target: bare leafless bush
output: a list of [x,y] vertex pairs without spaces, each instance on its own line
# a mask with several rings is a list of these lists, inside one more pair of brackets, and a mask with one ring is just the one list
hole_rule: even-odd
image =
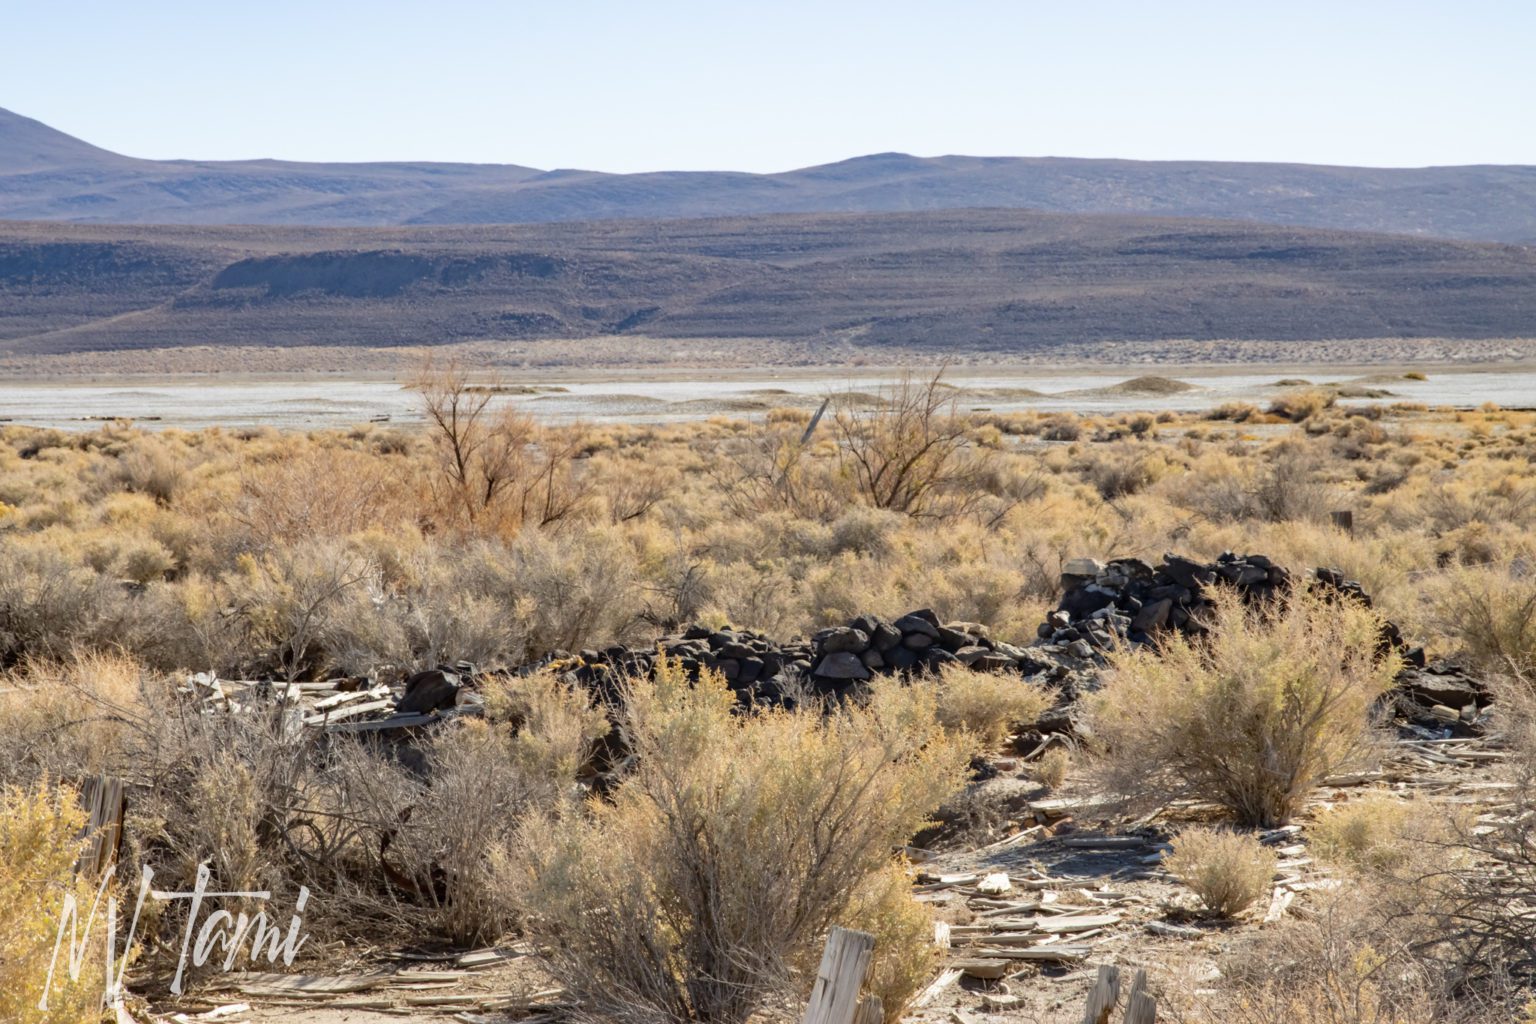
[[954,393],[937,374],[924,382],[908,374],[882,396],[881,404],[865,409],[841,403],[833,418],[833,429],[839,441],[838,458],[844,472],[853,478],[860,496],[872,506],[918,517],[950,517],[973,511],[986,492],[979,486],[993,458],[992,450],[977,447],[972,436],[972,424],[957,412]]
[[1505,766],[1505,778],[1512,783],[1513,805],[1491,825],[1467,827],[1465,821],[1457,838],[1436,842],[1439,851],[1431,863],[1412,880],[1414,893],[1433,893],[1432,900],[1419,895],[1401,900],[1400,916],[1416,929],[1413,949],[1418,958],[1434,964],[1454,988],[1487,994],[1503,992],[1512,982],[1528,991],[1536,990],[1536,797],[1536,703],[1528,681],[1509,682],[1501,693],[1507,740],[1513,755]]
[[848,483],[837,476],[834,463],[815,451],[814,427],[769,422],[758,432],[715,445],[707,455],[705,471],[713,479],[725,505],[741,516],[779,510],[819,522],[831,521],[847,510],[854,498]]
[[590,495],[575,478],[576,457],[586,449],[580,428],[545,428],[509,406],[494,404],[501,390],[496,384],[473,386],[460,366],[437,367],[429,363],[422,368],[410,385],[421,393],[436,464],[428,482],[434,510],[444,527],[472,533],[511,536],[526,526],[547,526],[573,518],[590,506]]

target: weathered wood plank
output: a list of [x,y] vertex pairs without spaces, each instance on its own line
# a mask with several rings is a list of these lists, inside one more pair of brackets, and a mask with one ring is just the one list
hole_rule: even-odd
[[121,846],[123,823],[126,806],[123,783],[120,779],[101,775],[85,781],[80,790],[80,800],[89,816],[84,835],[88,841],[76,864],[76,871],[98,879],[117,861]]
[[829,935],[808,1004],[801,1024],[855,1024],[860,1006],[860,991],[869,969],[875,938],[870,934],[835,926]]

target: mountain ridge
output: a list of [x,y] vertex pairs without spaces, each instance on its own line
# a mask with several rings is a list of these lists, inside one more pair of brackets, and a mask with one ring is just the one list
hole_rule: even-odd
[[619,337],[641,350],[659,351],[669,339],[763,339],[855,348],[873,354],[901,350],[1035,356],[1069,345],[1170,341],[1293,341],[1397,338],[1482,340],[1536,336],[1536,252],[1526,247],[1202,220],[990,210],[867,214],[824,214],[656,221],[377,228],[132,226],[0,223],[0,355],[35,357],[82,352],[236,346],[345,348]]
[[405,225],[531,223],[625,219],[644,220],[779,214],[874,213],[993,208],[1075,213],[1209,217],[1285,225],[1536,245],[1536,165],[1475,165],[1411,168],[1366,168],[1312,164],[948,155],[925,157],[890,151],[768,174],[734,171],[663,171],[622,174],[580,169],[422,161],[312,163],[266,158],[229,161],[141,159],[111,152],[0,107],[0,219],[129,224],[233,224],[359,227]]

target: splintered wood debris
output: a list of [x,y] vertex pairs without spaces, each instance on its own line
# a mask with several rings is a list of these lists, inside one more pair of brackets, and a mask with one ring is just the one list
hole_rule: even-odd
[[377,732],[428,726],[460,716],[482,714],[478,696],[465,687],[461,704],[427,712],[396,710],[406,689],[378,684],[368,678],[347,678],[318,682],[289,682],[269,680],[224,680],[208,672],[189,676],[178,692],[201,703],[204,714],[249,714],[258,709],[283,708],[286,734],[293,737],[306,728],[334,732]]
[[[1211,952],[1229,929],[1192,911],[1191,901],[1165,891],[1178,882],[1160,866],[1176,827],[1142,828],[1158,816],[1143,818],[1122,834],[1079,826],[1105,804],[1093,797],[1055,796],[1025,803],[1028,816],[1010,835],[966,851],[927,854],[913,886],[916,900],[943,905],[960,916],[944,930],[950,955],[941,972],[916,998],[913,1009],[937,1006],[952,1020],[978,1020],[957,1009],[942,1010],[945,1001],[966,994],[956,986],[965,977],[983,1011],[1019,1010],[1023,1005],[1007,993],[1006,983],[1022,974],[1050,967],[1054,982],[1079,982],[1093,977],[1092,964],[1112,962],[1129,953],[1140,963],[1153,949],[1137,942],[1196,944]],[[1315,793],[1299,821],[1255,834],[1279,858],[1270,893],[1248,916],[1249,927],[1275,927],[1303,906],[1309,895],[1338,889],[1345,883],[1312,858],[1307,841],[1307,823],[1367,790],[1470,808],[1476,815],[1475,832],[1506,826],[1514,807],[1514,785],[1479,774],[1508,757],[1497,735],[1450,737],[1421,728],[1409,730],[1387,753],[1378,769],[1330,778]],[[1199,820],[1220,809],[1195,801],[1176,801],[1167,809]],[[1125,888],[1129,882],[1157,882],[1162,889]]]

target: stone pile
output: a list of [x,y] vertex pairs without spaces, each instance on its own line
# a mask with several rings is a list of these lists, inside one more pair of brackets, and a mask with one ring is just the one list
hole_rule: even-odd
[[1473,735],[1480,731],[1486,710],[1492,700],[1492,695],[1485,681],[1453,661],[1436,661],[1421,666],[1408,664],[1397,678],[1393,699],[1394,710],[1406,720],[1438,729],[1444,737]]
[[1103,649],[1128,643],[1145,644],[1167,629],[1192,634],[1203,633],[1213,590],[1219,583],[1234,587],[1250,599],[1261,600],[1290,589],[1291,573],[1262,555],[1238,556],[1228,552],[1209,565],[1169,554],[1155,567],[1137,558],[1123,558],[1104,563],[1083,557],[1066,562],[1060,578],[1063,598],[1038,629],[1038,645],[1082,662],[1092,660]]
[[959,664],[983,671],[1036,671],[1036,662],[1025,649],[992,639],[989,628],[978,623],[956,622],[945,623],[930,609],[919,609],[889,622],[874,616],[859,616],[843,626],[823,630],[812,636],[817,658],[812,677],[833,680],[865,680],[879,674],[921,671],[937,671],[949,664]]
[[[1369,606],[1372,600],[1359,583],[1330,568],[1294,575],[1264,556],[1225,554],[1207,564],[1168,554],[1155,566],[1138,559],[1074,559],[1064,566],[1061,601],[1027,646],[998,641],[984,624],[943,621],[934,611],[922,608],[890,620],[867,614],[801,639],[781,643],[751,630],[695,626],[643,648],[619,646],[570,654],[561,652],[513,671],[522,674],[548,669],[614,703],[624,678],[652,676],[659,656],[673,657],[691,680],[707,669],[720,672],[742,703],[793,706],[808,700],[847,697],[877,675],[933,675],[949,664],[1012,675],[1053,688],[1057,702],[1036,727],[1042,732],[1078,732],[1078,697],[1097,688],[1107,649],[1126,644],[1146,644],[1170,630],[1195,635],[1207,631],[1214,588],[1224,583],[1256,602],[1280,596],[1299,584]],[[186,691],[228,711],[276,699],[295,705],[295,723],[346,732],[416,729],[462,714],[479,714],[481,672],[463,662],[412,673],[400,687],[381,686],[368,679],[292,684],[191,679]],[[1484,683],[1455,664],[1426,662],[1422,648],[1408,648],[1396,626],[1385,623],[1382,650],[1397,649],[1406,664],[1392,697],[1396,712],[1411,722],[1446,733],[1476,729],[1492,697]]]
[[[1048,656],[1082,676],[1104,663],[1103,650],[1126,644],[1147,644],[1168,630],[1194,635],[1206,632],[1213,589],[1223,585],[1236,589],[1245,599],[1256,603],[1283,595],[1299,583],[1336,600],[1351,600],[1372,607],[1371,597],[1357,580],[1348,579],[1339,569],[1320,567],[1298,577],[1263,555],[1240,556],[1228,551],[1211,563],[1200,563],[1168,553],[1156,567],[1134,557],[1103,562],[1084,558],[1066,562],[1061,579],[1063,597],[1039,629],[1034,651]],[[1452,662],[1427,663],[1423,647],[1409,646],[1395,622],[1383,620],[1380,641],[1382,652],[1396,651],[1405,662],[1393,697],[1397,712],[1412,721],[1433,722],[1454,728],[1473,727],[1492,698],[1485,683]]]
[[844,697],[875,676],[935,672],[952,663],[983,671],[1059,677],[1060,668],[1031,649],[993,640],[987,627],[978,623],[944,622],[931,609],[919,609],[890,621],[870,615],[856,617],[844,625],[823,629],[809,638],[780,644],[752,631],[695,626],[678,636],[664,637],[651,649],[614,648],[583,651],[574,658],[559,656],[541,663],[563,670],[571,681],[613,697],[618,681],[627,676],[653,673],[658,653],[677,660],[691,679],[708,669],[719,671],[744,703],[792,704],[807,697]]
[[780,643],[752,630],[727,628],[714,630],[696,624],[679,635],[664,637],[648,648],[613,647],[602,650],[583,650],[573,658],[558,652],[555,657],[532,668],[552,665],[569,679],[610,699],[616,698],[618,685],[625,677],[646,677],[654,672],[659,654],[677,660],[690,679],[697,679],[702,670],[718,670],[744,703],[755,701],[779,703],[791,698],[812,668],[815,655],[811,642],[803,640]]

